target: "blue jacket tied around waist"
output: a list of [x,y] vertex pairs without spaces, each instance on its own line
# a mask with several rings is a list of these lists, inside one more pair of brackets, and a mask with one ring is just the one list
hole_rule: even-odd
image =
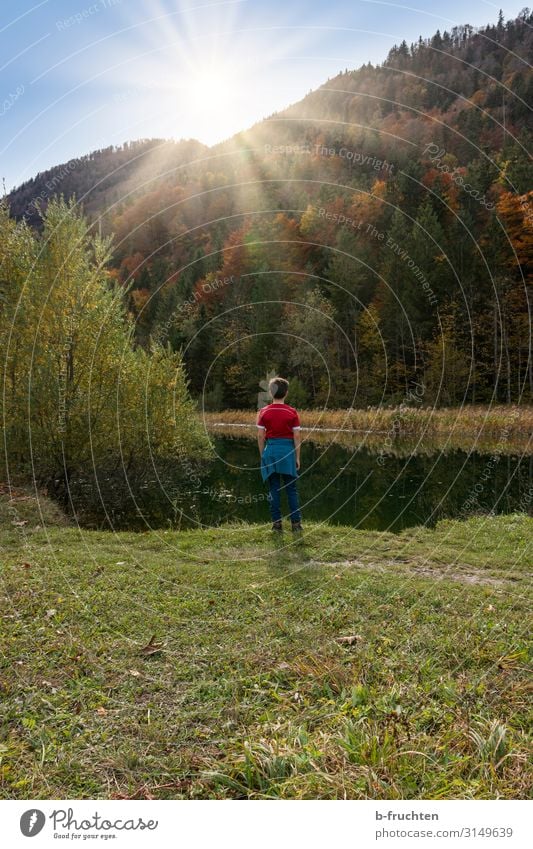
[[278,473],[297,477],[296,457],[293,439],[283,438],[268,439],[261,457],[261,474],[264,482],[274,473]]

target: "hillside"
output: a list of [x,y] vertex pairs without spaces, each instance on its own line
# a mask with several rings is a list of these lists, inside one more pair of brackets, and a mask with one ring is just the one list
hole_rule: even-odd
[[67,198],[76,197],[89,218],[95,218],[113,206],[113,215],[133,199],[161,180],[166,180],[181,166],[205,155],[206,147],[196,140],[174,142],[161,139],[149,139],[126,142],[121,146],[110,146],[73,159],[40,173],[20,186],[8,196],[12,215],[19,219],[24,217],[31,225],[39,226],[40,220],[39,207],[45,209],[50,198],[61,195]]
[[410,402],[449,405],[486,402],[518,403],[533,400],[528,292],[533,262],[533,166],[527,151],[531,149],[533,74],[526,60],[533,50],[533,16],[527,9],[518,18],[476,31],[466,26],[393,48],[381,66],[343,72],[298,103],[210,150],[195,142],[144,141],[91,154],[61,180],[62,165],[26,184],[10,196],[12,213],[21,216],[33,196],[75,193],[103,230],[115,232],[114,276],[135,319],[138,343],[148,346],[150,335],[184,350],[192,389],[211,408],[249,406],[257,396],[258,384],[268,370],[285,371],[293,380],[293,399],[301,404],[343,406]]

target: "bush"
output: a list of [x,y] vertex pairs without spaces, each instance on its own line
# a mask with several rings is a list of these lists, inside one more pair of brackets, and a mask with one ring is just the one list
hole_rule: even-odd
[[106,267],[110,254],[110,241],[90,234],[86,221],[76,212],[73,202],[51,201],[45,214],[42,237],[35,236],[25,224],[12,222],[5,207],[0,210],[0,338],[4,354],[0,367],[3,389],[1,404],[5,431],[5,472],[11,476],[23,474],[43,484],[65,485],[82,470],[149,464],[154,456],[200,458],[209,454],[209,443],[201,427],[189,394],[181,356],[154,342],[150,351],[133,346],[133,325],[123,306],[123,290],[116,287]]

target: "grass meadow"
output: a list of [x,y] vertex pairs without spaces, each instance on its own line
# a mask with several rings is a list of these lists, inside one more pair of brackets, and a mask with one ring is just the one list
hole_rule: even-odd
[[215,530],[127,533],[82,530],[69,524],[52,504],[20,494],[0,499],[1,543],[0,798],[241,799],[318,799],[525,798],[531,790],[528,725],[531,690],[527,618],[533,520],[519,514],[439,523],[435,529],[413,528],[398,535],[310,524],[301,539],[272,539],[266,526],[228,525]]

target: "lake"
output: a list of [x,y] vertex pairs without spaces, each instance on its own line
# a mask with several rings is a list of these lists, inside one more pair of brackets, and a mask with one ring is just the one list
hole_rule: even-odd
[[[382,455],[359,444],[356,437],[351,447],[306,442],[302,449],[302,464],[299,486],[304,521],[323,521],[366,529],[398,531],[416,525],[433,526],[440,518],[462,518],[477,513],[530,512],[533,501],[533,456],[490,454],[461,451],[412,453],[408,450],[398,451],[399,456]],[[94,482],[79,482],[73,489],[74,504],[83,511],[83,522],[118,528],[214,526],[230,521],[253,523],[269,521],[267,491],[261,480],[258,467],[258,453],[255,441],[248,438],[216,435],[213,439],[217,458],[187,478],[179,467],[166,465],[127,486],[124,478],[111,479],[98,476],[103,499],[93,503],[89,493],[95,493]]]

